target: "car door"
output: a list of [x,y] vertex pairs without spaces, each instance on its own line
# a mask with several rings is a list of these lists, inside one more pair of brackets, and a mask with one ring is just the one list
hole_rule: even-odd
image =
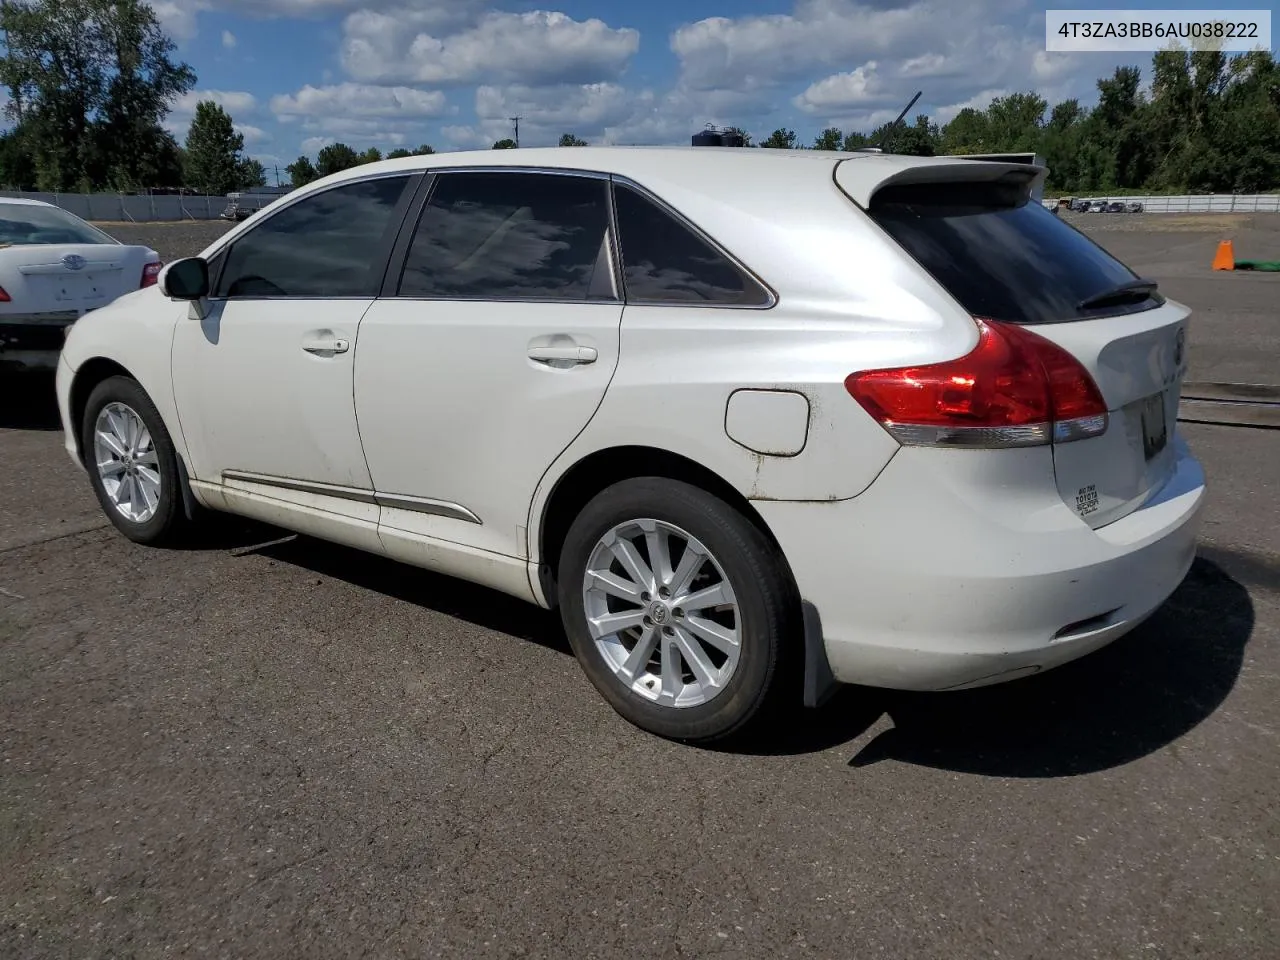
[[617,363],[622,305],[615,273],[608,177],[566,173],[488,170],[443,172],[433,177],[414,230],[405,230],[383,293],[362,320],[355,376],[357,414],[371,476],[381,506],[381,534],[388,551],[422,563],[423,551],[413,552],[413,542],[427,539],[465,545],[474,552],[444,566],[497,586],[501,578],[485,574],[474,550],[510,558],[527,558],[526,516],[537,485],[548,467],[586,425],[600,404]]
[[353,367],[360,321],[381,284],[388,257],[418,178],[399,175],[362,179],[303,196],[243,234],[212,259],[210,309],[203,320],[186,317],[177,325],[172,356],[174,390],[194,480],[233,510],[298,528],[297,517],[308,514],[325,528],[305,527],[306,531],[377,549],[377,509],[356,423],[353,396]]

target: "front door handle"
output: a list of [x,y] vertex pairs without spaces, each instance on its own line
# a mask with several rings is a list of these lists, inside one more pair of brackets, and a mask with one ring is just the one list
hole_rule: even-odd
[[323,356],[330,356],[345,353],[351,348],[348,339],[331,336],[312,336],[304,339],[302,346],[303,350],[314,355]]
[[568,365],[589,364],[595,362],[598,357],[598,351],[593,347],[569,343],[547,346],[531,346],[528,351],[528,357],[536,362],[552,365]]

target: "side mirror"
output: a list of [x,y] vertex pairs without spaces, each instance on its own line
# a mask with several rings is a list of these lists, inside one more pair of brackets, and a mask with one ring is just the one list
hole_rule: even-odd
[[160,278],[160,286],[164,295],[174,300],[185,301],[200,301],[209,296],[210,290],[208,264],[204,259],[196,257],[176,261],[169,265]]

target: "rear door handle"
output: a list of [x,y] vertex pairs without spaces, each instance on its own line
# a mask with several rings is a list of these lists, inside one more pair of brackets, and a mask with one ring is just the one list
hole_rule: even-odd
[[531,346],[528,351],[528,357],[536,362],[552,365],[558,364],[567,365],[589,364],[595,362],[599,356],[596,348],[569,343],[569,344],[546,346]]
[[302,346],[303,350],[314,355],[329,356],[345,353],[351,348],[348,339],[329,336],[312,336],[304,339]]

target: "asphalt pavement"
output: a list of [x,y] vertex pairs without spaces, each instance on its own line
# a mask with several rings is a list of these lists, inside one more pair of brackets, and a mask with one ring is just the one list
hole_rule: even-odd
[[[1275,958],[1280,941],[1280,431],[1183,426],[1213,485],[1199,559],[1173,599],[1138,631],[1093,656],[1040,676],[974,692],[923,695],[845,688],[834,701],[750,750],[715,752],[666,743],[623,724],[581,676],[553,616],[483,590],[347,550],[226,519],[199,549],[163,552],[131,545],[105,524],[84,478],[67,459],[45,381],[0,386],[0,896],[0,957],[730,957]],[[1210,275],[1213,235],[1151,231],[1099,236],[1197,310],[1191,369],[1199,379],[1277,378],[1279,279]],[[181,227],[148,228],[151,235],[195,248],[208,241]]]

